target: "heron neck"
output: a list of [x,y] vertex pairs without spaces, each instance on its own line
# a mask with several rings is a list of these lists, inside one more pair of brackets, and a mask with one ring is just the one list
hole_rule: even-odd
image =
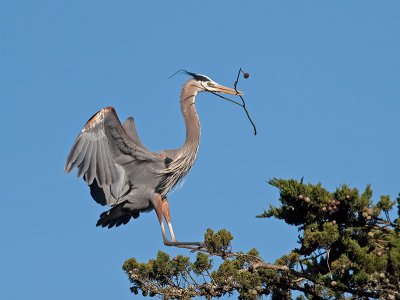
[[175,152],[175,150],[172,162],[170,162],[165,170],[163,170],[163,174],[168,174],[161,184],[160,190],[162,191],[161,196],[165,198],[168,193],[189,171],[196,160],[200,137],[200,126],[198,116],[195,107],[195,98],[199,90],[199,88],[194,80],[190,80],[183,86],[181,97],[181,108],[186,128],[186,139],[184,145]]
[[194,81],[190,80],[184,85],[182,90],[181,99],[181,108],[186,128],[186,139],[184,144],[182,148],[187,151],[189,147],[189,149],[194,149],[197,153],[197,148],[199,144],[200,138],[200,125],[198,115],[196,111],[195,104],[195,98],[198,93],[199,89],[196,85]]

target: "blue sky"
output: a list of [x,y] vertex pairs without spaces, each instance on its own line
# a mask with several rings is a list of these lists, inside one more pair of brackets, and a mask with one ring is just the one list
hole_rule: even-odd
[[303,179],[307,182],[321,182],[331,190],[343,183],[362,189],[370,182],[375,192],[375,199],[383,193],[396,197],[400,191],[399,178],[400,46],[399,2],[393,1],[161,1],[0,1],[0,85],[2,142],[1,155],[2,216],[0,220],[0,299],[131,299],[128,280],[121,269],[123,261],[131,256],[147,262],[160,248],[172,255],[188,252],[164,247],[155,213],[144,214],[137,220],[117,229],[109,230],[94,227],[98,216],[105,209],[93,202],[83,181],[63,172],[66,157],[80,129],[91,115],[104,106],[114,106],[122,120],[133,115],[143,143],[152,150],[178,147],[183,143],[185,135],[178,102],[181,88],[187,78],[182,75],[168,77],[179,69],[205,74],[221,84],[232,86],[240,67],[250,73],[250,78],[239,83],[259,133],[256,137],[243,112],[239,108],[211,95],[201,94],[196,103],[202,126],[202,136],[198,160],[181,188],[169,196],[175,232],[179,240],[201,240],[206,228],[226,228],[234,234],[234,250],[247,250],[256,246],[266,260],[272,261],[295,246],[297,231],[281,222],[254,218],[270,204],[277,204],[278,192],[265,181],[274,177]]

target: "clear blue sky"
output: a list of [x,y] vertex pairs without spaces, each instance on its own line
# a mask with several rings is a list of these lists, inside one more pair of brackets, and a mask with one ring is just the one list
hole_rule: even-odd
[[332,190],[344,183],[363,189],[367,183],[372,184],[376,196],[389,193],[394,198],[399,191],[400,36],[399,1],[389,1],[68,1],[0,1],[0,85],[2,142],[1,151],[1,175],[2,199],[0,225],[0,299],[131,299],[130,285],[121,267],[125,259],[133,257],[146,262],[161,249],[173,255],[187,251],[164,247],[155,213],[144,214],[137,220],[117,229],[109,230],[94,227],[98,216],[104,209],[93,202],[83,181],[63,172],[66,157],[77,134],[90,116],[104,106],[114,106],[122,119],[133,115],[144,144],[153,150],[178,147],[184,141],[184,128],[178,103],[181,87],[187,78],[181,74],[169,79],[169,75],[182,68],[207,75],[223,85],[232,85],[240,66],[250,73],[250,78],[239,83],[259,132],[255,137],[241,109],[211,95],[201,94],[196,101],[202,125],[202,137],[198,159],[182,188],[169,195],[175,231],[179,240],[200,240],[207,228],[228,228],[234,235],[234,250],[246,250],[256,247],[269,262],[295,247],[296,230],[276,220],[267,221],[254,218],[270,204],[277,204],[278,192],[265,181],[274,177],[303,179],[307,182],[321,182]]

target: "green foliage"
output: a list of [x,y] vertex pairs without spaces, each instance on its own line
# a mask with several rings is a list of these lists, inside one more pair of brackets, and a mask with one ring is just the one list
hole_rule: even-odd
[[[391,283],[398,287],[399,268],[400,244],[399,236],[394,229],[388,214],[395,204],[388,196],[382,196],[375,206],[372,202],[372,188],[368,185],[363,193],[359,193],[357,189],[350,188],[346,185],[341,186],[331,193],[324,189],[320,185],[306,184],[292,180],[273,179],[269,183],[280,190],[281,207],[271,207],[258,217],[275,217],[298,227],[300,233],[299,240],[300,247],[294,250],[299,256],[299,265],[307,272],[315,277],[315,281],[308,284],[315,287],[322,284],[328,285],[333,280],[335,288],[345,287],[349,289],[370,291],[371,296],[375,296],[377,283],[381,286]],[[387,274],[384,283],[377,274]],[[325,287],[319,294],[327,292]],[[379,217],[384,212],[384,218]],[[338,294],[344,296],[343,292]]]
[[[298,247],[279,258],[272,264],[265,263],[255,248],[247,252],[231,252],[232,235],[224,229],[217,232],[208,229],[204,237],[205,248],[200,249],[192,263],[188,257],[181,255],[171,259],[169,255],[160,251],[155,259],[151,259],[146,263],[139,263],[133,258],[126,261],[123,267],[132,283],[132,293],[141,291],[145,295],[158,295],[165,299],[187,299],[197,296],[210,298],[237,293],[239,299],[257,299],[268,294],[273,299],[292,299],[291,291],[298,291],[302,294],[295,299],[340,299],[345,297],[395,299],[400,297],[400,216],[392,221],[389,216],[396,202],[400,214],[400,197],[392,202],[389,196],[382,196],[375,205],[372,200],[372,190],[369,184],[361,194],[357,189],[342,185],[332,192],[328,191],[319,184],[305,184],[301,181],[277,179],[269,180],[270,185],[277,187],[280,193],[280,206],[270,206],[259,218],[276,218],[297,227],[299,234]],[[218,266],[214,267],[210,256],[219,256],[224,260]]]
[[212,261],[209,257],[209,256],[201,252],[198,252],[197,255],[196,261],[194,262],[192,267],[194,272],[196,275],[200,275],[206,272],[212,268]]
[[204,240],[207,249],[210,254],[222,254],[228,252],[231,248],[231,244],[230,244],[233,239],[233,237],[230,232],[224,229],[220,230],[219,230],[215,235],[213,230],[208,228],[206,234],[205,232]]
[[392,209],[395,204],[395,202],[394,201],[390,201],[390,196],[386,195],[385,196],[381,196],[381,197],[378,203],[377,202],[377,207],[382,210],[384,211],[388,211]]
[[311,224],[311,226],[307,226],[304,232],[303,244],[305,248],[312,248],[319,247],[323,248],[328,249],[339,239],[339,234],[338,225],[332,222],[323,223],[320,229],[317,223]]
[[293,251],[288,254],[283,256],[274,262],[278,265],[285,266],[292,268],[299,263],[300,256],[297,252]]

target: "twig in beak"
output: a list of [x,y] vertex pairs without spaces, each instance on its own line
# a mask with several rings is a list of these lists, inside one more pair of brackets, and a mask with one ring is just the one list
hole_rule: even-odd
[[223,99],[233,103],[242,107],[244,110],[249,120],[253,127],[254,131],[254,135],[258,134],[257,133],[256,127],[252,119],[249,114],[248,110],[246,109],[246,105],[244,100],[242,96],[240,94],[239,96],[239,91],[237,89],[237,85],[239,81],[240,72],[241,73],[243,73],[245,77],[246,74],[248,76],[244,78],[248,78],[249,77],[248,73],[246,73],[240,68],[235,82],[234,83],[234,88],[237,94],[240,98],[242,100],[242,104],[238,102],[225,97],[214,92],[210,91],[213,94]]

